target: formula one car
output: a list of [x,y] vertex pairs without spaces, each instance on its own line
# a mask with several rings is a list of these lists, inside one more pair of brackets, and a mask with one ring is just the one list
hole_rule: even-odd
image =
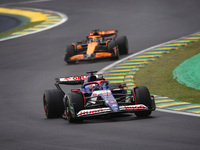
[[90,60],[100,59],[104,58],[119,59],[119,55],[126,54],[128,53],[128,41],[126,37],[127,36],[121,36],[118,38],[117,39],[118,31],[116,30],[111,30],[103,31],[95,30],[92,32],[90,32],[89,36],[86,37],[86,40],[84,40],[81,42],[77,42],[77,44],[73,43],[72,44],[67,46],[66,53],[64,57],[64,61],[65,61],[69,64],[73,64],[77,62],[77,61]]
[[[116,83],[110,84],[102,76],[93,74],[97,72],[92,71],[90,72],[86,72],[92,75],[77,76],[71,77],[57,78],[55,84],[58,89],[48,90],[45,91],[43,97],[43,103],[45,114],[47,118],[53,118],[60,117],[67,118],[70,123],[82,121],[85,117],[104,115],[118,113],[134,113],[138,117],[146,117],[150,115],[156,108],[155,104],[154,97],[150,95],[149,90],[144,86],[139,87],[135,86],[131,88],[130,95],[125,88],[126,85]],[[81,89],[72,89],[71,92],[66,93],[61,89],[60,84],[82,84]]]

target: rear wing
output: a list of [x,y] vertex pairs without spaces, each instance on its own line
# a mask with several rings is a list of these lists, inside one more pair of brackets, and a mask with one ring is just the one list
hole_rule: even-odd
[[97,35],[99,35],[103,37],[108,37],[114,35],[116,35],[117,37],[118,31],[116,30],[108,30],[104,31],[94,30],[94,32],[90,32],[90,36]]
[[88,75],[84,75],[82,76],[78,76],[64,77],[57,78],[55,79],[57,84],[70,84],[68,85],[72,84],[70,85],[77,84],[83,84],[84,80],[88,77]]
[[[77,76],[65,77],[55,78],[56,82],[56,84],[67,84],[69,85],[82,84],[86,82],[86,83],[88,82],[100,80],[106,80],[104,79],[102,74],[98,74],[100,75],[93,75],[89,76],[87,75]],[[90,71],[89,73],[91,73]]]

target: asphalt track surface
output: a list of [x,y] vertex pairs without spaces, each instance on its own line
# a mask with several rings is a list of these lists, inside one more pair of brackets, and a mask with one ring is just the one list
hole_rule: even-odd
[[[91,70],[99,70],[115,61],[101,61],[93,63],[85,63],[74,65],[66,65],[63,60],[63,55],[67,44],[84,39],[87,33],[94,29],[119,29],[119,35],[127,35],[129,42],[130,54],[132,54],[149,47],[193,33],[200,31],[200,1],[198,0],[130,0],[121,1],[103,0],[99,1],[91,0],[79,0],[73,1],[63,0],[49,1],[34,3],[17,4],[21,0],[10,0],[9,3],[15,2],[12,6],[28,7],[52,10],[64,13],[70,18],[67,22],[55,28],[35,34],[0,42],[0,123],[0,149],[17,149],[21,150],[34,149],[46,149],[51,150],[60,149],[79,150],[126,149],[168,149],[183,150],[200,149],[200,121],[198,117],[187,116],[156,111],[148,118],[137,118],[132,114],[121,115],[108,119],[94,119],[86,120],[80,124],[69,124],[65,119],[46,119],[44,115],[42,103],[42,95],[44,90],[54,88],[54,78],[69,75],[79,75]],[[77,88],[69,86],[64,88],[68,91],[72,88]],[[0,4],[6,4],[8,0],[2,0]],[[0,25],[6,24],[5,22]]]

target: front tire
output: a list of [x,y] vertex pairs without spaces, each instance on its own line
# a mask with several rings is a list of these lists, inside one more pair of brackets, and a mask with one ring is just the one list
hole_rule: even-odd
[[121,55],[128,54],[128,41],[126,36],[121,36],[116,40],[118,41],[116,41],[119,48],[119,54]]
[[71,57],[75,55],[76,55],[76,51],[75,50],[74,45],[68,45],[66,51],[66,53],[64,57],[64,61],[68,63],[69,64],[74,64],[77,62],[75,61],[71,61],[70,58]]
[[54,90],[46,90],[43,95],[43,105],[45,114],[47,118],[56,118],[61,117],[64,112],[64,108],[63,99],[64,95],[63,92],[57,89],[52,89]]
[[77,114],[79,111],[84,109],[84,102],[83,95],[81,93],[75,92],[70,93],[66,94],[65,103],[65,111],[66,117],[70,123],[82,122],[80,121],[84,120],[82,118],[78,118],[77,115]]
[[[135,90],[135,92],[137,104],[142,104],[148,107],[148,109],[152,109],[152,102],[150,93],[147,87],[143,86],[139,87],[138,86]],[[147,117],[151,114],[152,110],[144,110],[146,111],[141,111],[135,112],[135,115],[138,117]]]

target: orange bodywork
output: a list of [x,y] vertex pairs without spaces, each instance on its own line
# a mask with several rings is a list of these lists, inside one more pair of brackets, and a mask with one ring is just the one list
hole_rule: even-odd
[[77,49],[81,49],[82,47],[82,45],[77,45]]
[[[109,30],[105,31],[97,31],[98,34],[103,35],[111,34],[115,34],[117,32],[114,30]],[[94,35],[95,32],[90,32],[90,35]]]
[[79,55],[75,55],[70,58],[70,60],[79,60],[84,58],[84,55],[82,54],[77,54]]
[[101,53],[96,53],[96,57],[98,58],[99,57],[111,57],[113,55],[111,53],[105,52],[99,52]]
[[71,44],[74,45],[74,49],[76,50],[76,44],[74,43]]
[[94,32],[90,32],[90,36],[94,36],[95,34],[96,33],[97,33],[102,36],[108,36],[115,35],[114,39],[117,37],[118,33],[118,31],[114,30],[107,30],[105,31],[100,31]]
[[[78,54],[71,57],[70,58],[71,61],[81,60],[85,60],[98,58],[109,57],[113,57],[111,52],[96,52],[95,54],[95,51],[100,42],[105,42],[104,39],[106,37],[113,36],[114,34],[114,39],[113,37],[114,41],[118,34],[118,32],[117,30],[113,30],[101,31],[95,30],[94,32],[90,32],[89,36],[87,36],[87,50],[85,54],[85,51],[86,45],[82,46],[81,44],[76,45],[75,43],[72,43],[73,47],[74,45],[74,50],[76,50],[78,51],[83,49],[84,50],[80,52],[84,54]],[[105,45],[107,48],[108,46],[109,41],[110,43],[110,39],[107,39]],[[114,55],[118,54],[117,53],[117,47],[114,47]]]
[[108,42],[111,40],[107,40],[106,42],[106,46],[108,46]]
[[114,53],[117,54],[117,47],[114,47]]
[[93,43],[88,43],[87,51],[86,54],[93,54],[96,48],[97,45],[98,47],[98,43],[96,42],[91,42]]

